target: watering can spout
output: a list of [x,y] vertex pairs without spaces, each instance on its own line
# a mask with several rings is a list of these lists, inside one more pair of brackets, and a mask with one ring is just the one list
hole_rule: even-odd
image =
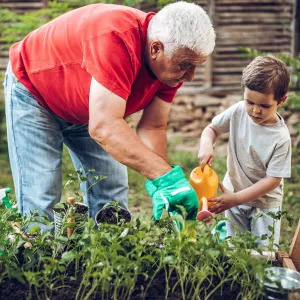
[[213,216],[209,211],[209,207],[214,204],[207,202],[207,199],[213,198],[217,196],[218,182],[218,177],[215,171],[208,165],[206,165],[203,170],[199,167],[197,167],[191,172],[189,180],[190,183],[195,190],[198,197],[199,204],[199,208],[197,218],[197,220],[202,221],[207,218]]

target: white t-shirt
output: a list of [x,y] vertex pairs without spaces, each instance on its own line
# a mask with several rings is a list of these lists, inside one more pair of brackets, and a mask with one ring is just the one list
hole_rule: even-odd
[[[283,118],[278,114],[280,120],[274,124],[255,124],[246,112],[244,101],[240,101],[212,119],[212,126],[217,133],[221,134],[229,132],[229,138],[227,162],[227,171],[223,183],[225,187],[233,192],[238,192],[251,186],[260,180],[267,176],[286,178],[291,177],[291,141],[288,129],[284,122]],[[283,194],[283,179],[279,186],[264,196],[245,204],[253,207],[266,208],[277,207],[282,204]]]

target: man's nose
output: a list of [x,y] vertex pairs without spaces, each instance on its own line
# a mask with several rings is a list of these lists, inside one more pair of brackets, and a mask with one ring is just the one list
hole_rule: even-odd
[[192,68],[187,71],[186,72],[184,77],[186,81],[191,82],[189,81],[193,81],[196,73],[196,67],[194,67]]

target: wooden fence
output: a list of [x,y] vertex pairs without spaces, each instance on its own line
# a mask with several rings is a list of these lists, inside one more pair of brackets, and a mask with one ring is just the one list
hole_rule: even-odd
[[[204,91],[209,92],[227,91],[240,89],[240,82],[242,70],[250,61],[250,59],[242,55],[239,50],[240,47],[246,47],[259,50],[270,53],[278,53],[283,52],[293,56],[295,55],[295,44],[299,39],[299,33],[295,34],[296,18],[296,0],[203,0],[201,1],[193,1],[203,7],[210,17],[214,25],[217,37],[215,50],[213,54],[207,62],[198,68],[196,77],[193,82],[185,83],[183,88],[179,89],[181,93],[198,92]],[[157,4],[141,3],[140,8],[145,11],[155,11],[158,10]]]
[[[242,55],[238,49],[241,47],[247,47],[271,53],[277,53],[282,52],[295,56],[295,43],[299,43],[299,33],[296,34],[296,0],[201,0],[194,2],[200,5],[206,10],[214,25],[217,34],[216,47],[214,53],[203,65],[198,68],[194,81],[189,83],[185,83],[181,91],[183,93],[207,91],[206,92],[230,91],[239,89],[242,69],[249,63],[250,59]],[[13,0],[0,0],[0,7],[8,8],[21,13],[27,11],[38,9],[47,5],[47,0],[31,0],[27,1]],[[144,1],[137,6],[144,11],[158,11],[159,7],[155,1]],[[7,60],[7,54],[0,54],[0,71],[3,69]]]

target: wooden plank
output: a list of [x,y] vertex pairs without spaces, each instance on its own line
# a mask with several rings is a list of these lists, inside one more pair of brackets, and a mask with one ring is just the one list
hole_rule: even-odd
[[186,88],[184,84],[177,92],[177,95],[190,94],[204,93],[205,94],[221,94],[234,92],[239,91],[241,90],[240,86],[234,85],[218,86],[214,86],[210,88],[205,87],[201,86],[197,86],[193,87],[194,86],[187,87]]
[[283,258],[289,258],[289,254],[286,252],[282,251],[278,251],[277,254],[277,258],[280,263],[283,264]]
[[258,29],[260,30],[250,31],[239,32],[237,31],[218,31],[216,36],[220,39],[224,40],[229,38],[233,40],[238,40],[242,39],[251,41],[251,39],[266,37],[273,38],[286,38],[286,37],[290,38],[291,36],[291,32],[275,31],[272,28],[271,30],[267,29],[263,30],[263,28]]
[[18,8],[27,9],[29,8],[34,9],[38,9],[43,8],[43,2],[17,2],[13,3],[7,2],[2,2],[1,4],[0,2],[0,7],[4,8],[13,9],[20,9]]
[[286,6],[271,4],[271,5],[268,3],[264,5],[258,5],[252,4],[251,6],[237,5],[233,1],[233,5],[228,6],[224,6],[218,5],[216,8],[216,12],[229,12],[227,11],[234,12],[246,12],[244,11],[253,12],[273,12],[277,13],[284,12],[291,12],[292,8],[292,5],[284,5]]
[[259,46],[266,45],[281,45],[284,43],[290,43],[291,39],[292,38],[286,37],[282,38],[270,37],[265,37],[265,39],[262,35],[262,37],[258,38],[247,39],[242,37],[239,39],[225,39],[219,42],[218,46],[227,46],[235,45],[238,47],[242,47],[243,45],[247,46],[248,45],[254,47],[252,46],[259,45]]
[[[18,0],[0,0],[0,3],[7,3],[9,2],[14,3],[18,2],[16,3],[21,2],[23,1]],[[27,0],[23,2],[29,3],[27,2],[43,2],[43,0]]]
[[229,4],[227,5],[232,5],[233,1],[234,1],[234,4],[252,4],[252,5],[256,3],[257,4],[267,3],[268,4],[275,4],[277,3],[283,5],[294,4],[294,0],[251,0],[251,3],[249,0],[216,0],[216,4],[220,5]]
[[290,258],[292,259],[295,266],[298,271],[300,272],[300,221],[299,219],[298,225],[295,232],[292,243],[291,244],[289,254]]
[[223,85],[239,85],[240,87],[241,79],[241,75],[233,75],[229,74],[220,76],[218,76],[214,74],[213,79],[213,84],[214,86]]
[[[239,12],[239,13],[227,11],[218,13],[218,17],[223,20],[226,19],[239,18],[243,20],[252,19],[259,20],[259,21],[265,18],[269,19],[276,20],[276,23],[278,23],[278,15],[277,13],[259,12],[252,12],[246,11],[244,10],[243,12]],[[285,12],[280,14],[281,21],[283,19],[289,19],[291,18],[291,14],[287,12]]]
[[[258,50],[260,50],[266,52],[278,53],[283,51],[290,52],[290,50],[291,50],[289,45],[267,45],[269,46],[264,45],[260,45],[258,44],[255,49]],[[222,52],[237,52],[239,47],[242,47],[239,45],[235,45],[237,46],[218,46],[215,48],[215,52],[219,53]],[[253,45],[248,45],[246,46],[250,47]]]
[[293,259],[287,258],[283,258],[283,267],[287,268],[291,270],[297,271],[297,270],[292,260]]
[[[234,17],[233,17],[226,19],[224,17],[224,19],[217,17],[215,22],[217,26],[221,26],[231,24],[243,24],[244,21],[244,23],[255,24],[278,24],[278,16],[274,16],[273,18],[269,17],[268,18],[266,17],[262,19],[260,19],[256,17],[251,17],[245,18],[245,19],[238,16]],[[290,16],[289,18],[281,19],[282,23],[282,27],[285,23],[286,27],[290,26],[292,20]]]
[[229,66],[223,67],[216,67],[215,65],[214,70],[214,72],[217,73],[233,73],[231,72],[237,73],[235,72],[241,73],[242,69],[245,66],[242,66],[234,67],[229,64],[227,65]]
[[234,31],[238,32],[251,31],[259,30],[263,28],[263,29],[267,29],[277,31],[281,30],[289,29],[289,26],[284,24],[277,23],[275,24],[241,24],[238,25],[234,24],[225,24],[221,26],[218,27],[218,32],[221,31]]
[[214,62],[214,66],[215,68],[222,67],[228,67],[228,66],[232,67],[234,66],[239,67],[243,67],[251,61],[253,59],[248,58],[247,60],[243,59],[239,60],[232,60],[226,61],[219,59],[221,60],[217,60]]
[[228,61],[223,61],[226,60],[226,59],[231,61],[244,60],[250,60],[250,58],[243,53],[239,52],[232,52],[230,53],[214,53],[213,57],[214,55],[215,60],[214,65],[217,61],[219,62],[228,63]]

